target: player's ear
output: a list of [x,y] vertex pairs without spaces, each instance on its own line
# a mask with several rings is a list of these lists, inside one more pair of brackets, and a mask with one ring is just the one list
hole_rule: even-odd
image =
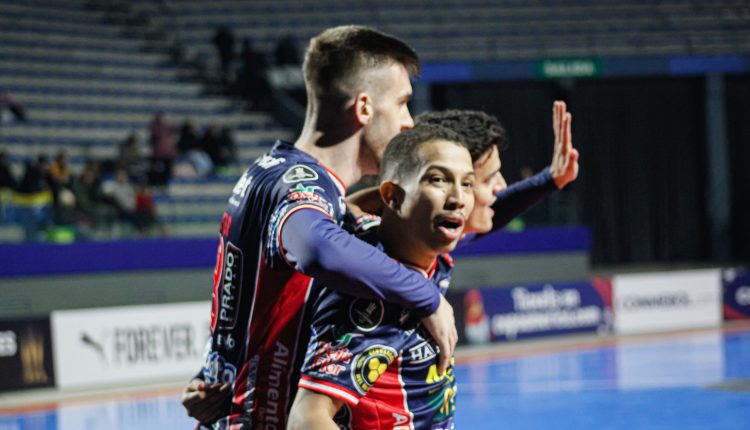
[[396,212],[399,211],[404,200],[405,192],[400,186],[393,182],[385,181],[380,186],[380,194],[385,206]]
[[363,92],[356,95],[354,106],[355,116],[358,123],[362,126],[366,125],[370,121],[372,117],[372,101],[370,97],[367,92]]

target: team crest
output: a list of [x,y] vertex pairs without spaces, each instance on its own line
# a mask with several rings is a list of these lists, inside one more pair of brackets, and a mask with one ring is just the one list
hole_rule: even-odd
[[374,345],[356,357],[352,369],[352,380],[355,388],[361,395],[365,395],[378,379],[382,375],[385,373],[388,367],[396,358],[397,354],[395,349],[381,345]]
[[382,322],[384,315],[384,306],[382,300],[376,300],[357,298],[351,304],[349,310],[349,316],[352,323],[360,330],[366,332],[370,332],[379,326]]
[[282,178],[285,183],[293,183],[305,181],[313,181],[319,178],[318,174],[312,169],[310,167],[303,165],[299,164],[294,166],[293,166],[286,171]]

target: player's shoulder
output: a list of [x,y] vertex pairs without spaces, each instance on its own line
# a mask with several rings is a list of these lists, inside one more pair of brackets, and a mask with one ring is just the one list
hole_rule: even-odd
[[313,186],[317,189],[323,188],[328,191],[334,191],[341,194],[345,193],[345,186],[336,176],[322,165],[312,156],[296,148],[290,143],[282,141],[277,141],[269,152],[257,158],[250,169],[258,176],[269,182],[277,182],[281,188],[293,188],[301,184],[305,186]]
[[280,175],[289,182],[293,182],[303,180],[312,180],[320,178],[321,174],[324,170],[312,156],[296,148],[290,143],[278,140],[270,150],[270,151],[257,158],[251,166],[251,170],[266,172],[271,176],[276,177]]

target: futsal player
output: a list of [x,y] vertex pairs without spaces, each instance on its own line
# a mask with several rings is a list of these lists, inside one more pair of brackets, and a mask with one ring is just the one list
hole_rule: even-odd
[[471,154],[477,181],[474,189],[475,199],[475,206],[465,229],[466,233],[487,233],[501,228],[555,191],[563,188],[577,178],[579,167],[579,154],[572,144],[572,116],[566,109],[566,104],[562,101],[555,101],[553,105],[552,120],[554,139],[553,155],[550,166],[533,176],[515,183],[509,187],[501,173],[500,151],[507,145],[505,130],[496,117],[480,111],[468,110],[451,110],[432,112],[421,114],[416,119],[416,124],[425,124],[442,125],[458,133],[467,145]]
[[[336,290],[324,289],[314,305],[312,332],[299,384],[300,388],[290,413],[289,429],[369,429],[376,428],[453,429],[455,380],[451,367],[444,375],[438,372],[436,346],[428,335],[420,330],[419,320],[408,309],[376,299],[362,299]],[[470,155],[458,134],[439,126],[419,125],[396,136],[386,150],[382,161],[380,193],[384,204],[381,224],[361,236],[433,282],[432,289],[445,292],[450,281],[452,262],[447,254],[456,246],[473,206],[475,176]]]
[[[577,178],[579,168],[577,151],[572,145],[571,114],[566,111],[566,103],[556,100],[553,104],[552,118],[554,137],[553,157],[549,167],[531,177],[508,186],[500,170],[501,166],[500,152],[507,144],[506,131],[497,118],[484,112],[472,110],[449,110],[423,113],[416,118],[416,124],[441,125],[458,133],[469,148],[477,178],[475,192],[475,206],[465,229],[467,241],[479,234],[501,229],[513,219],[531,208],[555,191],[563,188]],[[383,208],[377,187],[371,187],[348,196],[349,204],[359,216],[358,223],[368,223],[364,228],[375,225],[379,222],[377,217],[364,216],[365,213],[379,214]]]
[[[193,381],[182,397],[189,414],[217,428],[284,428],[301,364],[301,353],[310,331],[304,316],[307,301],[314,300],[313,277],[332,288],[344,289],[347,293],[398,304],[421,318],[441,349],[440,373],[448,366],[457,338],[451,307],[427,279],[393,261],[381,251],[341,230],[348,209],[344,198],[346,186],[357,182],[363,174],[376,174],[386,144],[397,133],[414,125],[407,106],[411,93],[410,77],[418,72],[418,58],[412,49],[398,39],[365,27],[349,26],[328,29],[310,41],[303,68],[308,95],[306,118],[301,134],[293,145],[278,140],[270,152],[254,162],[236,183],[222,220],[214,279],[210,342],[201,378]],[[226,404],[216,395],[216,404],[197,410],[190,406],[222,390],[230,390],[231,401]]]

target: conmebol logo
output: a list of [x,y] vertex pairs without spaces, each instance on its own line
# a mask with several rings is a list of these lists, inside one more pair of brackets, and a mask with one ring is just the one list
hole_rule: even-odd
[[626,296],[621,299],[621,306],[628,309],[639,308],[654,308],[677,307],[686,307],[690,305],[690,298],[687,293],[681,292],[675,293],[666,293],[653,296]]

